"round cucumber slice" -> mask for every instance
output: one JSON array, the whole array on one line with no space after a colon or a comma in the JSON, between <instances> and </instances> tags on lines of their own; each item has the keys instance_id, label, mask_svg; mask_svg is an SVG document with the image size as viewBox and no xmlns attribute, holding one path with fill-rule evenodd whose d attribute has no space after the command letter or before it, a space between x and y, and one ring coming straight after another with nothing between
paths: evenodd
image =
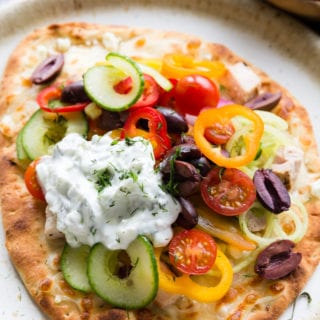
<instances>
[{"instance_id":1,"label":"round cucumber slice","mask_svg":"<svg viewBox=\"0 0 320 320\"><path fill-rule=\"evenodd\" d=\"M31 117L22 130L21 142L22 148L29 159L33 160L48 153L48 148L61 140L64 136L70 133L78 133L86 137L88 130L88 124L85 116L83 112L70 112L62 116L60 115L54 120L44 119L43 112L40 108Z\"/></svg>"},{"instance_id":2,"label":"round cucumber slice","mask_svg":"<svg viewBox=\"0 0 320 320\"><path fill-rule=\"evenodd\" d=\"M17 158L22 166L23 167L27 167L27 166L31 161L26 152L24 149L22 141L23 132L23 128L19 133L16 140L16 148Z\"/></svg>"},{"instance_id":3,"label":"round cucumber slice","mask_svg":"<svg viewBox=\"0 0 320 320\"><path fill-rule=\"evenodd\" d=\"M61 258L61 266L63 275L68 284L73 288L84 292L88 292L92 291L89 282L87 274L87 263L90 250L90 246L85 245L79 246L81 247L74 248L66 244L63 250Z\"/></svg>"},{"instance_id":4,"label":"round cucumber slice","mask_svg":"<svg viewBox=\"0 0 320 320\"><path fill-rule=\"evenodd\" d=\"M101 243L97 244L91 249L88 262L88 274L90 284L94 292L104 300L114 306L127 309L135 309L144 307L154 299L158 290L158 274L157 267L152 245L145 236L138 236L138 238L130 244L126 252L131 261L131 269L128 276L119 278L116 271L117 262L117 258L121 250L107 250Z\"/></svg>"},{"instance_id":5,"label":"round cucumber slice","mask_svg":"<svg viewBox=\"0 0 320 320\"><path fill-rule=\"evenodd\" d=\"M103 108L110 111L122 111L127 109L139 99L143 91L144 85L144 77L137 64L129 58L116 53L109 53L106 58L108 64L106 65L95 66L87 70L87 71L84 75L84 87L89 97L96 103ZM115 85L129 76L132 80L132 89L126 94L117 93L114 89Z\"/></svg>"}]
</instances>

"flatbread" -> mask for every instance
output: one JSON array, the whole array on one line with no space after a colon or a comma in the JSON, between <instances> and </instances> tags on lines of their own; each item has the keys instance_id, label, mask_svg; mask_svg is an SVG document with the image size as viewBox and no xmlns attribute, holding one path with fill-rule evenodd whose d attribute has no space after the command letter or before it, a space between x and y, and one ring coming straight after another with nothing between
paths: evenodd
<instances>
[{"instance_id":1,"label":"flatbread","mask_svg":"<svg viewBox=\"0 0 320 320\"><path fill-rule=\"evenodd\" d=\"M179 33L117 26L107 26L84 23L65 23L52 25L36 30L22 41L11 55L4 73L1 90L0 104L1 120L0 124L1 136L0 186L3 226L6 238L6 245L12 261L29 293L44 313L51 319L88 319L92 320L151 319L211 319L277 319L288 306L298 296L320 261L320 199L312 194L310 186L319 179L320 165L315 139L306 109L285 89L268 77L268 75L235 54L221 44L208 43L194 36ZM30 82L30 76L37 65L46 57L53 53L63 52L65 56L65 65L57 81L72 80L79 80L84 72L96 61L103 61L108 51L116 51L131 57L150 58L160 58L167 53L181 53L191 55L198 59L219 60L227 64L232 64L241 61L251 68L261 79L260 92L282 92L282 99L274 111L289 123L289 131L296 137L305 153L305 164L308 174L299 186L298 190L306 200L305 204L309 215L309 222L307 234L295 249L303 254L302 262L294 272L281 280L273 281L262 280L259 276L247 277L235 276L234 284L225 297L216 303L206 304L191 300L184 296L172 295L160 290L156 299L151 305L141 310L130 311L113 308L93 294L85 294L71 288L64 280L61 271L59 261L64 241L48 241L44 234L45 212L46 204L35 199L27 192L23 179L24 170L18 163L16 156L15 143L18 132L37 108L36 98L39 88ZM232 92L231 97L235 102L245 103L237 92Z\"/></svg>"}]
</instances>

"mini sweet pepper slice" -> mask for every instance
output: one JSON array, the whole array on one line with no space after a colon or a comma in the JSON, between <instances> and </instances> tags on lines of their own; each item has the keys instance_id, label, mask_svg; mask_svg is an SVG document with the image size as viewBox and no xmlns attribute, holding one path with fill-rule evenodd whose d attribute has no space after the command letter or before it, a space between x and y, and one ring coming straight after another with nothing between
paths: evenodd
<instances>
[{"instance_id":1,"label":"mini sweet pepper slice","mask_svg":"<svg viewBox=\"0 0 320 320\"><path fill-rule=\"evenodd\" d=\"M164 117L160 112L155 109L151 107L143 107L134 109L130 112L128 117L123 127L121 138L131 138L137 136L141 136L149 140L153 147L155 159L157 160L162 157L165 153L171 146L171 142L167 132L167 125L166 121ZM148 130L146 130L139 128L139 121L147 119L148 125Z\"/></svg>"},{"instance_id":2,"label":"mini sweet pepper slice","mask_svg":"<svg viewBox=\"0 0 320 320\"><path fill-rule=\"evenodd\" d=\"M217 108L207 109L201 112L195 122L194 127L194 138L197 145L203 154L217 165L228 168L235 168L243 166L254 160L259 149L261 137L262 137L264 129L264 124L260 117L253 111L249 108L238 104L232 104ZM205 131L216 123L223 125L230 123L234 117L239 117L237 116L243 117L247 120L249 120L249 126L244 136L242 136L244 147L244 151L233 156L226 155L223 153L221 145L214 145L207 140Z\"/></svg>"},{"instance_id":3,"label":"mini sweet pepper slice","mask_svg":"<svg viewBox=\"0 0 320 320\"><path fill-rule=\"evenodd\" d=\"M212 273L216 274L218 270L220 274L220 281L213 287L203 286L192 280L188 274L184 274L178 277L165 268L160 260L161 249L155 249L155 255L158 263L159 281L159 287L164 291L175 294L181 294L187 296L200 302L208 303L220 300L227 292L232 284L233 272L231 264L222 251L218 249L216 258Z\"/></svg>"},{"instance_id":4,"label":"mini sweet pepper slice","mask_svg":"<svg viewBox=\"0 0 320 320\"><path fill-rule=\"evenodd\" d=\"M168 78L180 79L188 75L193 74L197 74L205 76L212 79L216 79L220 77L225 73L226 69L223 63L219 61L201 60L195 60L192 56L179 54L167 54L163 57L161 73Z\"/></svg>"},{"instance_id":5,"label":"mini sweet pepper slice","mask_svg":"<svg viewBox=\"0 0 320 320\"><path fill-rule=\"evenodd\" d=\"M82 111L87 106L89 102L83 102L71 104L67 104L63 103L60 99L62 94L62 88L56 85L52 85L43 89L38 95L37 98L37 102L42 110L49 112L61 113L66 112L71 112Z\"/></svg>"}]
</instances>

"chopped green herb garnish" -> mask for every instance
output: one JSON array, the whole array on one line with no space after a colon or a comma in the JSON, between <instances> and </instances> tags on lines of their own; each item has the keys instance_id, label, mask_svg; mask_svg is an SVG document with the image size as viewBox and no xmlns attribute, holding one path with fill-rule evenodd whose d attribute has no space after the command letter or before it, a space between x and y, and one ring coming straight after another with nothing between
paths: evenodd
<instances>
[{"instance_id":1,"label":"chopped green herb garnish","mask_svg":"<svg viewBox=\"0 0 320 320\"><path fill-rule=\"evenodd\" d=\"M124 180L126 179L133 178L131 179L135 182L137 182L138 178L138 174L132 170L123 170L121 175L119 177L120 180Z\"/></svg>"},{"instance_id":2,"label":"chopped green herb garnish","mask_svg":"<svg viewBox=\"0 0 320 320\"><path fill-rule=\"evenodd\" d=\"M112 141L111 144L112 146L115 145L119 143L120 139L116 139Z\"/></svg>"},{"instance_id":3,"label":"chopped green herb garnish","mask_svg":"<svg viewBox=\"0 0 320 320\"><path fill-rule=\"evenodd\" d=\"M111 180L113 176L109 169L103 169L105 170L96 171L94 172L95 180L95 185L98 192L101 192L105 187L110 186L111 186Z\"/></svg>"},{"instance_id":4,"label":"chopped green herb garnish","mask_svg":"<svg viewBox=\"0 0 320 320\"><path fill-rule=\"evenodd\" d=\"M181 152L181 148L179 147L177 147L174 154L172 155L168 161L169 161L170 167L170 171L169 180L164 186L166 191L174 195L178 194L177 193L177 184L174 180L175 168L175 160L180 156Z\"/></svg>"},{"instance_id":5,"label":"chopped green herb garnish","mask_svg":"<svg viewBox=\"0 0 320 320\"><path fill-rule=\"evenodd\" d=\"M135 144L133 143L136 143L136 141L128 137L126 137L125 140L126 145L130 146Z\"/></svg>"}]
</instances>

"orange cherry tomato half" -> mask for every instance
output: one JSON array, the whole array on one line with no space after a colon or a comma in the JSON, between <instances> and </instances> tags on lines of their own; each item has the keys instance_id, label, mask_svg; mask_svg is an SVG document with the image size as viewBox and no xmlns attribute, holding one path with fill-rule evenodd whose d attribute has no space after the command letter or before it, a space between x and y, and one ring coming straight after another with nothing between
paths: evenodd
<instances>
[{"instance_id":1,"label":"orange cherry tomato half","mask_svg":"<svg viewBox=\"0 0 320 320\"><path fill-rule=\"evenodd\" d=\"M218 103L220 95L219 93L219 89L216 83L208 78L201 75L195 74L186 76L179 80L176 86L175 90L176 110L183 115L188 114L194 115L198 115L203 108L210 107L215 108Z\"/></svg>"},{"instance_id":2,"label":"orange cherry tomato half","mask_svg":"<svg viewBox=\"0 0 320 320\"><path fill-rule=\"evenodd\" d=\"M45 200L45 198L42 190L41 187L38 182L36 174L36 167L40 159L37 159L30 163L25 172L24 177L25 184L28 190L32 196L40 200Z\"/></svg>"},{"instance_id":3,"label":"orange cherry tomato half","mask_svg":"<svg viewBox=\"0 0 320 320\"><path fill-rule=\"evenodd\" d=\"M250 208L256 198L256 190L252 179L246 174L240 170L235 168L225 168L217 167L212 169L202 181L200 187L202 197L207 206L217 213L226 216L233 216L241 214Z\"/></svg>"},{"instance_id":4,"label":"orange cherry tomato half","mask_svg":"<svg viewBox=\"0 0 320 320\"><path fill-rule=\"evenodd\" d=\"M227 143L228 141L235 132L235 129L231 122L225 123L214 122L211 126L206 128L204 132L204 135L207 140L212 143L216 145L221 145Z\"/></svg>"},{"instance_id":5,"label":"orange cherry tomato half","mask_svg":"<svg viewBox=\"0 0 320 320\"><path fill-rule=\"evenodd\" d=\"M191 229L180 232L174 236L169 245L169 258L172 265L176 267L176 269L186 274L197 275L206 273L211 269L216 259L217 251L217 245L212 237L203 231L196 229Z\"/></svg>"}]
</instances>

